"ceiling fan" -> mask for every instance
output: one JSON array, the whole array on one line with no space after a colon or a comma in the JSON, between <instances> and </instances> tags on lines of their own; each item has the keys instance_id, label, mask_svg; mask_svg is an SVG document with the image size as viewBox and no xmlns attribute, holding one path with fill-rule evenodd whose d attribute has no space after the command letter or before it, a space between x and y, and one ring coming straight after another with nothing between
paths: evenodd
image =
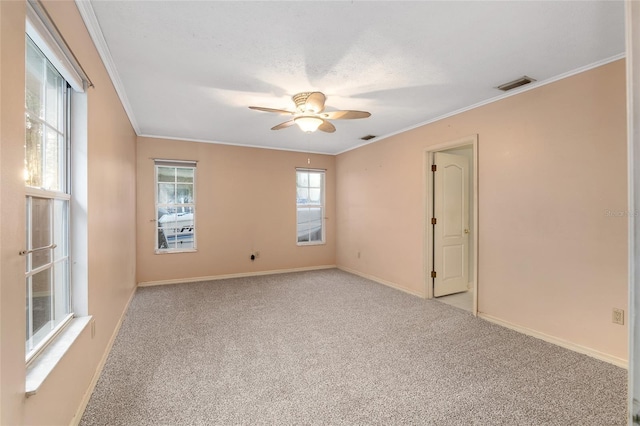
<instances>
[{"instance_id":1,"label":"ceiling fan","mask_svg":"<svg viewBox=\"0 0 640 426\"><path fill-rule=\"evenodd\" d=\"M296 106L296 110L293 111L253 106L249 106L250 109L293 116L293 118L277 125L271 128L271 130L279 130L290 126L296 124L305 132L313 132L317 130L330 133L335 132L336 128L329 120L344 119L357 119L370 117L371 113L363 111L345 110L332 111L324 112L326 96L320 92L302 92L291 97Z\"/></svg>"}]
</instances>

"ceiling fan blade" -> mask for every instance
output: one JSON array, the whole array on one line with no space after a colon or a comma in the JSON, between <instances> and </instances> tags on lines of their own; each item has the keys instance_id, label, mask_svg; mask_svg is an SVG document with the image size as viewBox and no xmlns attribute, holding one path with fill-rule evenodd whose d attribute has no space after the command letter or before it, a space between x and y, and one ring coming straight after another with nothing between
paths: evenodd
<instances>
[{"instance_id":1,"label":"ceiling fan blade","mask_svg":"<svg viewBox=\"0 0 640 426\"><path fill-rule=\"evenodd\" d=\"M250 109L267 112L277 113L280 114L285 114L292 115L295 113L290 111L278 109L269 108L253 106L249 106Z\"/></svg>"},{"instance_id":2,"label":"ceiling fan blade","mask_svg":"<svg viewBox=\"0 0 640 426\"><path fill-rule=\"evenodd\" d=\"M292 118L292 120L287 121L279 124L271 128L271 130L279 130L290 126L296 123L295 122Z\"/></svg>"},{"instance_id":3,"label":"ceiling fan blade","mask_svg":"<svg viewBox=\"0 0 640 426\"><path fill-rule=\"evenodd\" d=\"M326 98L324 94L320 92L313 92L308 95L305 104L305 112L313 112L318 113L323 112Z\"/></svg>"},{"instance_id":4,"label":"ceiling fan blade","mask_svg":"<svg viewBox=\"0 0 640 426\"><path fill-rule=\"evenodd\" d=\"M331 133L335 132L336 130L335 126L331 123L329 121L323 120L323 122L318 128L318 130L320 130L324 132Z\"/></svg>"},{"instance_id":5,"label":"ceiling fan blade","mask_svg":"<svg viewBox=\"0 0 640 426\"><path fill-rule=\"evenodd\" d=\"M365 111L343 110L340 111L332 111L321 114L323 118L330 119L358 119L370 117L371 113Z\"/></svg>"}]
</instances>

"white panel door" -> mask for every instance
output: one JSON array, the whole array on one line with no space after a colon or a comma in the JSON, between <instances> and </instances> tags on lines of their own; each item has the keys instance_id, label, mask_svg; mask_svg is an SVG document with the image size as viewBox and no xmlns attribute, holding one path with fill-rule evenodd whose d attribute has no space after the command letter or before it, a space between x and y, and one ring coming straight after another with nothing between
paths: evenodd
<instances>
[{"instance_id":1,"label":"white panel door","mask_svg":"<svg viewBox=\"0 0 640 426\"><path fill-rule=\"evenodd\" d=\"M434 280L434 297L437 297L468 290L469 270L469 163L468 157L443 153L434 153L437 169L434 175L434 214L437 222L434 228L434 250L433 269L436 273Z\"/></svg>"}]
</instances>

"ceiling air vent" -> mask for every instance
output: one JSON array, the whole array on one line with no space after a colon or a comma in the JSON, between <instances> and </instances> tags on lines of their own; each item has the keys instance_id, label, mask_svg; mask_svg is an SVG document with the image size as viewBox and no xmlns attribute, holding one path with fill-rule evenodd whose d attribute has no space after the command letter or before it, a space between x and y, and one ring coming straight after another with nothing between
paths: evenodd
<instances>
[{"instance_id":1,"label":"ceiling air vent","mask_svg":"<svg viewBox=\"0 0 640 426\"><path fill-rule=\"evenodd\" d=\"M370 140L376 137L377 136L371 135L367 135L362 137L359 139L366 141Z\"/></svg>"},{"instance_id":2,"label":"ceiling air vent","mask_svg":"<svg viewBox=\"0 0 640 426\"><path fill-rule=\"evenodd\" d=\"M507 91L511 90L536 81L536 80L527 76L523 76L523 77L518 79L501 85L497 87L499 89L506 92Z\"/></svg>"}]
</instances>

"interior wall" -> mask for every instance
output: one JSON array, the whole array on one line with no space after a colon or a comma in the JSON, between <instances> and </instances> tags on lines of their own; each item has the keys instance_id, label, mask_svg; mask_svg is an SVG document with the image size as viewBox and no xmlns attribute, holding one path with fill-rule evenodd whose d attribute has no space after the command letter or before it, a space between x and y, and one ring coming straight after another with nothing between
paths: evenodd
<instances>
[{"instance_id":1,"label":"interior wall","mask_svg":"<svg viewBox=\"0 0 640 426\"><path fill-rule=\"evenodd\" d=\"M12 425L33 424L69 424L78 410L126 305L135 288L135 209L135 135L117 95L73 1L44 1L44 6L79 61L95 85L87 91L88 113L88 128L87 159L89 170L87 178L88 199L88 277L89 313L95 320L96 333L94 338L86 328L33 397L25 398L25 313L24 258L17 255L24 245L25 194L23 181L24 149L25 1L1 1L0 45L2 89L0 167L2 178L0 185L1 278L0 319L0 393L1 403L0 424Z\"/></svg>"},{"instance_id":2,"label":"interior wall","mask_svg":"<svg viewBox=\"0 0 640 426\"><path fill-rule=\"evenodd\" d=\"M0 302L0 424L19 424L22 417L22 405L24 400L25 354L25 299L24 278L25 264L17 254L24 246L25 213L24 206L24 182L21 178L21 170L24 166L24 83L25 79L24 58L25 5L21 2L9 2L1 1L0 6L0 80L0 139Z\"/></svg>"},{"instance_id":3,"label":"interior wall","mask_svg":"<svg viewBox=\"0 0 640 426\"><path fill-rule=\"evenodd\" d=\"M627 360L627 326L612 324L612 307L627 307L627 215L625 73L624 59L561 80L388 138L339 155L336 162L337 182L337 265L392 283L410 292L425 295L425 189L424 151L430 146L478 133L479 211L479 311L502 321L542 333L623 360Z\"/></svg>"},{"instance_id":4,"label":"interior wall","mask_svg":"<svg viewBox=\"0 0 640 426\"><path fill-rule=\"evenodd\" d=\"M141 283L268 271L335 265L335 157L332 156L204 143L138 137L137 183L138 187L137 212L137 280ZM154 158L189 160L197 160L196 189L196 231L197 253L155 254L155 236L156 232L154 186ZM296 245L296 198L295 167L326 169L326 245L300 246ZM250 255L258 250L260 254L258 258L251 262Z\"/></svg>"}]
</instances>

